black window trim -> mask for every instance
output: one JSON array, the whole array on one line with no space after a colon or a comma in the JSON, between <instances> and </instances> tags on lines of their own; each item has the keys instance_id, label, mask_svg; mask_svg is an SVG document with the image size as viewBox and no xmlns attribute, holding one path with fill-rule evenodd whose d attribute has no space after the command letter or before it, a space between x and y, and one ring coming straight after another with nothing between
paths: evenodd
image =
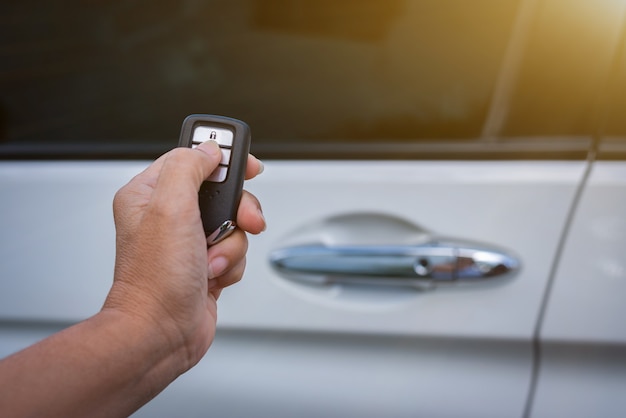
<instances>
[{"instance_id":1,"label":"black window trim","mask_svg":"<svg viewBox=\"0 0 626 418\"><path fill-rule=\"evenodd\" d=\"M502 140L493 139L468 141L464 140L447 140L408 142L381 141L368 143L343 141L312 143L279 143L263 142L255 143L253 138L251 152L261 159L292 160L494 160L586 160L593 149L593 137L577 137L541 138L533 137ZM0 160L120 160L153 159L175 147L177 143L129 144L99 144L88 141L84 144L8 144L0 145Z\"/></svg>"}]
</instances>

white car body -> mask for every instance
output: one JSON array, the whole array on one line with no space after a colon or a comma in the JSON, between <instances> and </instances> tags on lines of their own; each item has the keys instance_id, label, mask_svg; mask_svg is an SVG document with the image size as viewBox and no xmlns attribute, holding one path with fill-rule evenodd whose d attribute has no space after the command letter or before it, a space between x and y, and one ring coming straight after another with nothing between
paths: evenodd
<instances>
[{"instance_id":1,"label":"white car body","mask_svg":"<svg viewBox=\"0 0 626 418\"><path fill-rule=\"evenodd\" d=\"M466 162L327 162L293 163L268 160L265 174L247 185L262 200L270 229L251 241L247 271L242 282L225 292L220 302L219 334L207 357L136 415L170 417L183 409L185 416L203 416L208 409L224 416L522 416L534 378L537 385L532 416L590 416L602 410L602 416L619 416L624 403L620 394L626 382L620 349L626 337L620 319L626 308L621 302L624 288L624 221L620 213L626 204L622 191L626 184L623 163L597 163L586 181L587 162L470 163ZM110 284L114 259L114 235L110 204L114 192L148 162L62 163L3 163L0 169L2 200L2 280L0 284L2 328L2 356L27 345L64 326L96 313ZM524 265L518 275L504 282L441 286L432 290L359 288L337 285L311 289L278 276L268 265L268 253L305 220L366 211L395 215L447 236L474 237L514 250ZM540 344L539 374L533 378L536 356L534 344ZM285 199L303 189L308 192L297 199Z\"/></svg>"}]
</instances>

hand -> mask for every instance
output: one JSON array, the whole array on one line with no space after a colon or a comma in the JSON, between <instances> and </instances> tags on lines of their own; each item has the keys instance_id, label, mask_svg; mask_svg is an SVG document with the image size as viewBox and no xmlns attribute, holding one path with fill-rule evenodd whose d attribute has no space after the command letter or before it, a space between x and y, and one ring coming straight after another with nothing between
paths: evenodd
<instances>
[{"instance_id":1,"label":"hand","mask_svg":"<svg viewBox=\"0 0 626 418\"><path fill-rule=\"evenodd\" d=\"M218 166L220 150L212 141L195 149L177 149L165 154L120 190L114 200L114 213L117 232L117 250L114 283L101 311L92 316L0 361L0 415L15 417L40 416L44 410L47 416L77 417L82 416L99 417L128 416L151 399L201 358L213 340L216 322L216 301L222 288L240 280L244 269L247 241L245 231L258 234L266 227L258 201L250 193L244 193L237 216L238 231L207 250L198 204L198 191L202 182ZM247 178L252 178L262 170L261 162L250 156L247 163Z\"/></svg>"},{"instance_id":2,"label":"hand","mask_svg":"<svg viewBox=\"0 0 626 418\"><path fill-rule=\"evenodd\" d=\"M116 310L159 330L173 350L181 350L185 355L183 371L193 366L205 353L213 340L217 316L216 301L222 289L240 280L244 271L247 242L245 231L255 234L265 230L265 223L258 200L251 194L244 191L236 220L238 228L230 237L207 249L199 211L197 194L201 184L219 164L221 150L210 140L196 149L178 148L165 154L116 193L114 204L114 213L117 235L117 249L114 283L102 310ZM262 164L250 155L247 165L246 179L251 179L262 171Z\"/></svg>"}]
</instances>

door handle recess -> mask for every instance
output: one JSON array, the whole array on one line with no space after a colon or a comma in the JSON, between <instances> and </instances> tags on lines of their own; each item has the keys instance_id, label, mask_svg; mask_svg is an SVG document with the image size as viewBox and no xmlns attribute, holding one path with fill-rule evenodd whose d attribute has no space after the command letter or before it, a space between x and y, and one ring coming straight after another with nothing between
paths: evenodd
<instances>
[{"instance_id":1,"label":"door handle recess","mask_svg":"<svg viewBox=\"0 0 626 418\"><path fill-rule=\"evenodd\" d=\"M387 285L407 285L421 287L428 287L440 283L474 282L497 278L511 277L520 267L520 262L513 256L505 251L470 242L435 239L429 236L427 240L416 244L408 243L397 245L387 243L379 245L370 241L365 244L310 242L296 244L273 250L269 256L270 265L283 277L312 284L341 283ZM342 236L347 229L344 223ZM336 224L336 217L329 224ZM383 222L391 223L386 217ZM395 220L395 227L400 224Z\"/></svg>"}]
</instances>

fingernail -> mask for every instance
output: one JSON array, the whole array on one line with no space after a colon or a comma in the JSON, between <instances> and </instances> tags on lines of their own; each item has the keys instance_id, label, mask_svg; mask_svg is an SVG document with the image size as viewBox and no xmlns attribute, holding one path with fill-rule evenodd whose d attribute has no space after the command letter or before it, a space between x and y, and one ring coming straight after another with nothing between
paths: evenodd
<instances>
[{"instance_id":1,"label":"fingernail","mask_svg":"<svg viewBox=\"0 0 626 418\"><path fill-rule=\"evenodd\" d=\"M267 229L267 225L266 220L263 213L261 209L259 207L258 212L259 215L263 221L263 223L262 232L266 230Z\"/></svg>"},{"instance_id":2,"label":"fingernail","mask_svg":"<svg viewBox=\"0 0 626 418\"><path fill-rule=\"evenodd\" d=\"M221 156L221 150L218 145L216 141L212 140L208 140L199 145L196 149L198 149L209 154L216 155L220 154Z\"/></svg>"},{"instance_id":3,"label":"fingernail","mask_svg":"<svg viewBox=\"0 0 626 418\"><path fill-rule=\"evenodd\" d=\"M228 260L224 257L219 256L209 261L209 279L215 278L223 274L228 266Z\"/></svg>"},{"instance_id":4,"label":"fingernail","mask_svg":"<svg viewBox=\"0 0 626 418\"><path fill-rule=\"evenodd\" d=\"M264 172L264 165L262 161L258 160L259 164L258 174L260 174Z\"/></svg>"}]
</instances>

